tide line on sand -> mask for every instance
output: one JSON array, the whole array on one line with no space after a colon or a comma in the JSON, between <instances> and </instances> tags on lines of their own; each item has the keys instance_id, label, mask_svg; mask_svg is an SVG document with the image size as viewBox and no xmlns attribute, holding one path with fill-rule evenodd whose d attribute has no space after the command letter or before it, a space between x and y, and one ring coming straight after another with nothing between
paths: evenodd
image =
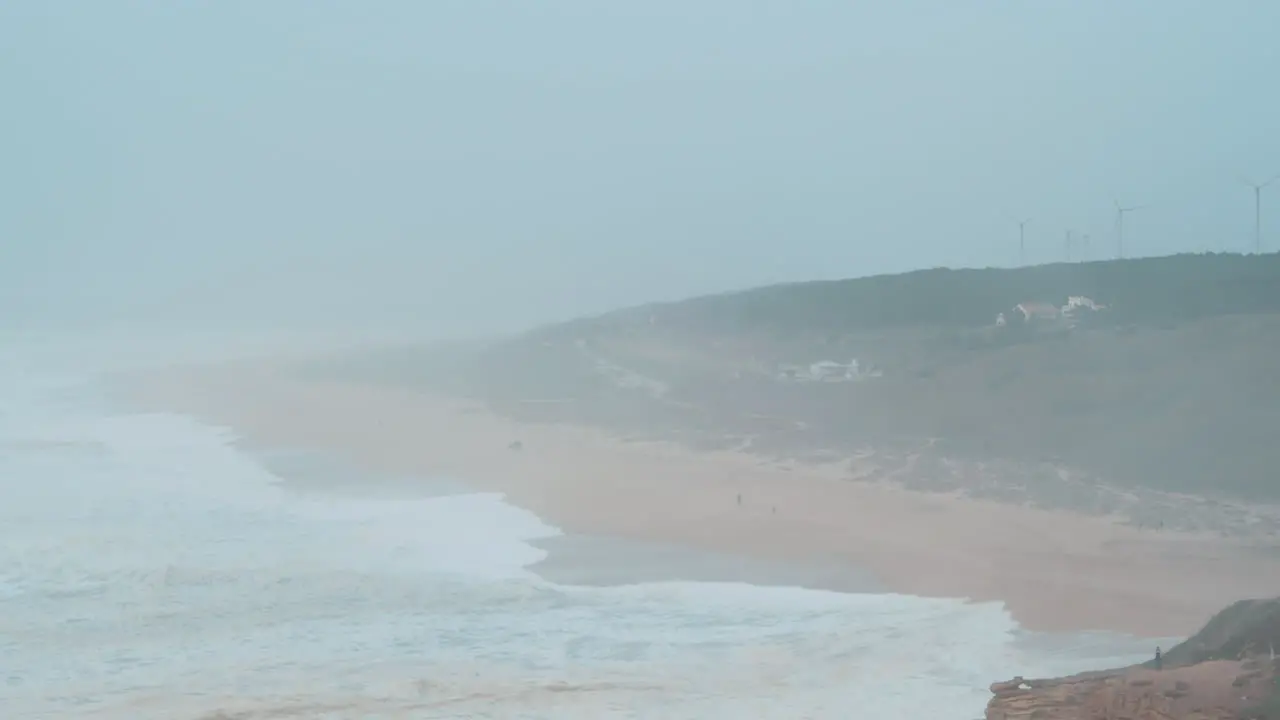
<instances>
[{"instance_id":1,"label":"tide line on sand","mask_svg":"<svg viewBox=\"0 0 1280 720\"><path fill-rule=\"evenodd\" d=\"M249 437L274 446L324 448L371 470L409 476L462 478L475 489L496 491L570 534L651 542L778 563L843 563L871 576L890 590L914 595L1004 602L1023 626L1044 631L1108 630L1158 638L1190 634L1215 610L1240 597L1280 595L1280 558L1241 552L1238 544L1211 538L1145 531L1103 518L907 490L875 483L849 481L835 464L773 466L741 451L697 452L666 443L626 442L597 429L562 425L516 423L470 403L436 397L396 385L322 379L268 365L153 373L131 389L132 400L143 406L185 412L235 427Z\"/></svg>"}]
</instances>

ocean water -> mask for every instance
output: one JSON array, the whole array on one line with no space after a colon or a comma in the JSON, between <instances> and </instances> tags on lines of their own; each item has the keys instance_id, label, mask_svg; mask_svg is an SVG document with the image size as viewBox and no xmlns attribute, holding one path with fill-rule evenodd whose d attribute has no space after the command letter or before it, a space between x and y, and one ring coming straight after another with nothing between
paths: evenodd
<instances>
[{"instance_id":1,"label":"ocean water","mask_svg":"<svg viewBox=\"0 0 1280 720\"><path fill-rule=\"evenodd\" d=\"M1059 674L1144 660L1151 642L1107 635L1051 636L1022 633L1001 605L885 594L858 595L734 584L652 583L610 588L565 587L541 580L526 569L543 555L528 542L559 531L493 494L464 493L407 499L293 492L253 457L236 448L234 432L178 415L122 413L102 402L90 375L0 362L0 717L125 719L412 718L912 718L968 720L981 717L990 682L1011 677Z\"/></svg>"}]
</instances>

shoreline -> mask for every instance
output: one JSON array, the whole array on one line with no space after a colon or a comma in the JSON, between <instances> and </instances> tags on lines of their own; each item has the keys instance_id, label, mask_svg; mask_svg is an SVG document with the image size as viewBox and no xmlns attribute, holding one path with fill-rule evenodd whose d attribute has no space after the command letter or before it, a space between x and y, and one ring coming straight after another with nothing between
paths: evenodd
<instances>
[{"instance_id":1,"label":"shoreline","mask_svg":"<svg viewBox=\"0 0 1280 720\"><path fill-rule=\"evenodd\" d=\"M654 582L736 583L762 587L795 587L853 594L882 594L889 591L867 572L844 563L809 560L794 562L769 561L745 555L700 550L676 544L596 535L567 534L535 540L529 543L546 552L548 556L526 568L548 582L579 587L614 587Z\"/></svg>"},{"instance_id":2,"label":"shoreline","mask_svg":"<svg viewBox=\"0 0 1280 720\"><path fill-rule=\"evenodd\" d=\"M739 583L762 587L806 587L846 593L879 594L888 591L867 573L843 563L807 561L802 563L768 562L745 555L699 551L686 546L608 536L591 536L561 531L555 535L524 541L547 554L524 568L550 583L583 587L612 587L651 582L710 582ZM364 472L357 463L339 461L318 450L276 447L241 441L238 445L279 480L278 487L304 497L413 500L470 494L484 491L454 479Z\"/></svg>"},{"instance_id":3,"label":"shoreline","mask_svg":"<svg viewBox=\"0 0 1280 720\"><path fill-rule=\"evenodd\" d=\"M687 548L694 553L742 557L766 564L840 568L850 575L865 571L887 592L1002 602L1025 629L1043 632L1108 631L1148 637L1188 636L1219 608L1241 597L1280 594L1280 559L1243 551L1240 542L1138 529L1106 519L849 481L836 466L796 465L786 470L741 452L697 452L662 443L625 442L592 428L516 423L468 402L436 397L409 388L302 377L297 373L261 365L168 371L129 381L129 405L192 415L233 428L248 441L276 447L313 447L372 472L461 479L470 489L503 492L510 501L576 537L602 537ZM847 591L852 587L811 573L804 586Z\"/></svg>"}]
</instances>

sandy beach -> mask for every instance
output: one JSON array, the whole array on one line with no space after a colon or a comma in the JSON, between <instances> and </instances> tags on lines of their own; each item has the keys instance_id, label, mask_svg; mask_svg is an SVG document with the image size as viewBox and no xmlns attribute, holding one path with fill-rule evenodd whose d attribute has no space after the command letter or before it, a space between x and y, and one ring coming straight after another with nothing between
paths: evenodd
<instances>
[{"instance_id":1,"label":"sandy beach","mask_svg":"<svg viewBox=\"0 0 1280 720\"><path fill-rule=\"evenodd\" d=\"M516 423L472 404L406 388L316 378L264 364L166 371L129 384L130 403L148 410L187 413L234 428L246 441L270 446L318 448L371 471L423 477L449 476L478 489L497 491L569 533L687 548L708 557L719 552L783 566L808 566L816 570L797 574L807 586L855 590L850 578L870 574L876 586L892 592L1004 602L1018 621L1031 630L1106 630L1158 637L1190 634L1217 610L1239 598L1280 594L1280 557L1251 548L1242 541L1140 529L1101 518L907 490L880 484L850 481L847 467L804 465L782 468L741 452L694 452L669 444L628 442L592 428ZM623 581L627 575L615 571L605 581Z\"/></svg>"}]
</instances>

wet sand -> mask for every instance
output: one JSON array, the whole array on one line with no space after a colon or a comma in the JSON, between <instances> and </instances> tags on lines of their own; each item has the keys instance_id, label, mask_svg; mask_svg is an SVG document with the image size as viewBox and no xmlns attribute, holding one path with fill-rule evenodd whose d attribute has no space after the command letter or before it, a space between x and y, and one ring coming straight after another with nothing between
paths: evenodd
<instances>
[{"instance_id":1,"label":"wet sand","mask_svg":"<svg viewBox=\"0 0 1280 720\"><path fill-rule=\"evenodd\" d=\"M650 582L681 581L739 583L761 586L817 588L841 592L862 593L884 592L887 588L868 573L846 562L813 558L790 562L755 558L745 555L701 550L680 545L605 536L564 535L535 541L533 544L547 551L547 558L529 568L545 579L561 584L595 586L611 586Z\"/></svg>"},{"instance_id":2,"label":"wet sand","mask_svg":"<svg viewBox=\"0 0 1280 720\"><path fill-rule=\"evenodd\" d=\"M165 372L131 385L131 400L149 409L187 413L233 427L252 441L270 446L319 448L360 468L404 478L454 477L477 489L498 491L574 536L616 539L618 553L631 541L645 544L649 559L630 568L631 582L660 578L653 568L664 565L655 547L688 549L687 579L778 578L777 583L840 590L874 588L919 595L1003 601L1026 628L1047 631L1108 630L1163 638L1192 633L1215 611L1240 598L1280 594L1280 558L1248 550L1240 541L1144 530L1100 518L851 481L845 465L798 465L784 470L745 453L692 451L669 444L624 442L592 428L514 423L472 404L436 397L408 388L318 379L263 365ZM582 570L597 550L567 539L559 542L565 561L549 560L541 570L551 579L591 583ZM605 574L600 559L595 583L622 582L629 573L616 565ZM734 569L727 557L751 558L752 573ZM790 577L775 570L794 565Z\"/></svg>"},{"instance_id":3,"label":"wet sand","mask_svg":"<svg viewBox=\"0 0 1280 720\"><path fill-rule=\"evenodd\" d=\"M545 558L527 568L545 580L561 584L604 587L649 582L725 582L763 586L820 588L841 592L882 592L886 589L868 573L845 562L813 558L790 562L762 560L745 555L698 550L687 546L609 536L564 534L529 542L547 553ZM461 494L475 491L462 482L451 478L367 472L350 461L332 457L322 450L258 447L250 440L239 443L278 479L280 488L301 495L364 499L418 499Z\"/></svg>"}]
</instances>

